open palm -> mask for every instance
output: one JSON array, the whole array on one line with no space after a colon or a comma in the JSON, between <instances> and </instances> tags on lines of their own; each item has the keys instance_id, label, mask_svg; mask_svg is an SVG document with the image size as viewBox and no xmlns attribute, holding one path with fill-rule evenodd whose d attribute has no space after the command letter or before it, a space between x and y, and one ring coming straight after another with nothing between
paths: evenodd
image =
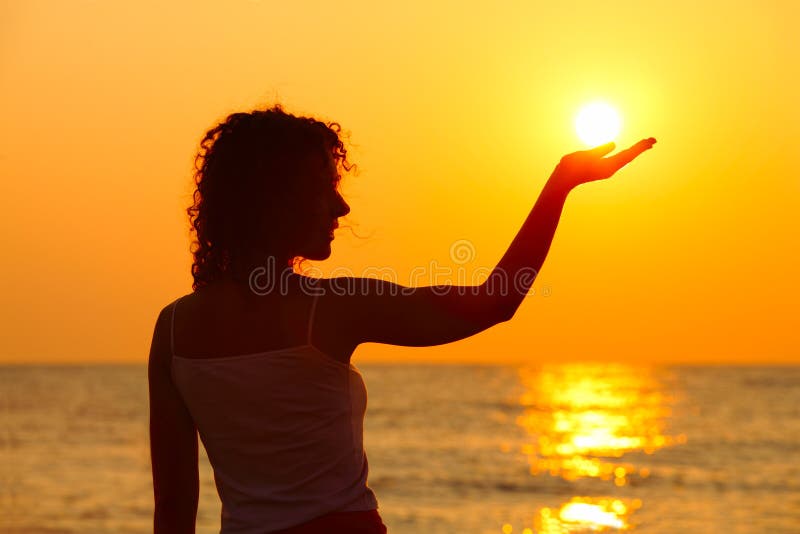
<instances>
[{"instance_id":1,"label":"open palm","mask_svg":"<svg viewBox=\"0 0 800 534\"><path fill-rule=\"evenodd\" d=\"M615 144L610 142L588 150L574 152L563 156L552 175L561 185L571 188L584 183L608 178L645 151L651 149L657 140L651 137L640 141L628 148L610 157L604 157L615 149Z\"/></svg>"}]
</instances>

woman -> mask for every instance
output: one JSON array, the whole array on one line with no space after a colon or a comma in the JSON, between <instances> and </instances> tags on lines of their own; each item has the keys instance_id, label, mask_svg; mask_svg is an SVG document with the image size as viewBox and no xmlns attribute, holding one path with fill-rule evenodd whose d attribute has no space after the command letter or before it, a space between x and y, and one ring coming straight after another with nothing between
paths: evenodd
<instances>
[{"instance_id":1,"label":"woman","mask_svg":"<svg viewBox=\"0 0 800 534\"><path fill-rule=\"evenodd\" d=\"M337 124L291 115L277 107L232 115L205 134L196 161L194 204L187 210L197 237L193 251L193 292L173 301L159 313L149 357L151 451L155 500L155 534L194 532L198 498L198 433L208 453L222 505L221 533L385 533L375 496L367 484L368 465L362 439L366 392L361 376L349 360L357 345L367 342L429 347L466 338L513 317L545 259L568 193L579 184L609 177L656 142L650 137L607 159L614 143L562 157L519 232L486 282L471 287L439 286L410 288L378 279L347 277L314 279L294 272L301 259L325 260L339 219L351 210L337 190L341 173L351 170Z\"/></svg>"}]
</instances>

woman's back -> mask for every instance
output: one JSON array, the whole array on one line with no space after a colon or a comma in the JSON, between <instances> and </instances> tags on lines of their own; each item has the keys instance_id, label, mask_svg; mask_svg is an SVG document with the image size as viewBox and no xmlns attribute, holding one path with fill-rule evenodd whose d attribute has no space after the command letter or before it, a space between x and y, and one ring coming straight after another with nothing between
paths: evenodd
<instances>
[{"instance_id":1,"label":"woman's back","mask_svg":"<svg viewBox=\"0 0 800 534\"><path fill-rule=\"evenodd\" d=\"M316 287L318 283L306 283L302 288L296 279L280 291L276 290L264 295L260 295L246 287L226 280L221 280L179 298L178 311L174 319L174 353L183 357L198 358L213 358L261 352L292 347L305 344L310 326L307 321L316 318L316 309L313 315L310 307L315 304Z\"/></svg>"},{"instance_id":2,"label":"woman's back","mask_svg":"<svg viewBox=\"0 0 800 534\"><path fill-rule=\"evenodd\" d=\"M367 485L368 466L363 447L363 419L366 407L366 389L360 374L352 365L331 358L311 343L318 294L297 293L246 301L221 287L177 300L172 306L172 378L196 425L211 462L223 507L222 532L260 532L282 529L308 521L329 512L365 511L377 509L377 499ZM221 351L214 353L213 340L227 339L224 347L241 347L245 352ZM213 343L200 348L204 338ZM253 348L280 347L249 352ZM302 321L298 312L307 311Z\"/></svg>"}]
</instances>

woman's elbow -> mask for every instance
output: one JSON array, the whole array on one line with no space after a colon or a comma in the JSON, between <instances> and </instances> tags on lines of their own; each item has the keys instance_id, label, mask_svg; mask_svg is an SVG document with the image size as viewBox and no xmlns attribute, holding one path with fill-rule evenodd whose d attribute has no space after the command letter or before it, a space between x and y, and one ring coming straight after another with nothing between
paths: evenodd
<instances>
[{"instance_id":1,"label":"woman's elbow","mask_svg":"<svg viewBox=\"0 0 800 534\"><path fill-rule=\"evenodd\" d=\"M516 313L516 308L504 307L499 310L496 314L495 324L497 324L510 321Z\"/></svg>"},{"instance_id":2,"label":"woman's elbow","mask_svg":"<svg viewBox=\"0 0 800 534\"><path fill-rule=\"evenodd\" d=\"M489 322L488 326L492 326L496 324L509 321L515 314L518 306L514 306L512 303L505 299L499 298L490 298L484 309L487 311L486 317Z\"/></svg>"},{"instance_id":3,"label":"woman's elbow","mask_svg":"<svg viewBox=\"0 0 800 534\"><path fill-rule=\"evenodd\" d=\"M493 303L485 307L476 322L479 326L479 331L485 330L501 323L509 321L513 317L515 310L508 307Z\"/></svg>"}]
</instances>

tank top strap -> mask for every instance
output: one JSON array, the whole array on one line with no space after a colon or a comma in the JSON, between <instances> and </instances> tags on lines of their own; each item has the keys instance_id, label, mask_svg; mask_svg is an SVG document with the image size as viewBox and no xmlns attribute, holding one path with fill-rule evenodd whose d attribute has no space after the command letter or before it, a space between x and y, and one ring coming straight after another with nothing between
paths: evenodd
<instances>
[{"instance_id":1,"label":"tank top strap","mask_svg":"<svg viewBox=\"0 0 800 534\"><path fill-rule=\"evenodd\" d=\"M180 301L182 297L179 297L173 302L172 306L170 328L170 353L173 358L175 354L174 349L174 324L175 310L179 301Z\"/></svg>"},{"instance_id":2,"label":"tank top strap","mask_svg":"<svg viewBox=\"0 0 800 534\"><path fill-rule=\"evenodd\" d=\"M306 344L311 346L311 337L315 315L316 308L318 299L321 292L321 290L317 287L312 288L313 293L309 316L308 320Z\"/></svg>"}]
</instances>

